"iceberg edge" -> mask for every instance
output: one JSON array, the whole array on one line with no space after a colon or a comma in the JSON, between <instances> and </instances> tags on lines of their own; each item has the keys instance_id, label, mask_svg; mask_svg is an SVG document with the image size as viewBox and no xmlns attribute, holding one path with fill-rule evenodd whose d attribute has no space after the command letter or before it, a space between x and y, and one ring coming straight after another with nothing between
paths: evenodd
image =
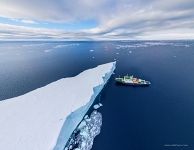
<instances>
[{"instance_id":1,"label":"iceberg edge","mask_svg":"<svg viewBox=\"0 0 194 150\"><path fill-rule=\"evenodd\" d=\"M95 99L104 87L110 78L114 71L116 67L116 62L111 63L113 64L111 69L110 72L106 73L104 77L102 77L104 82L101 84L93 88L93 92L94 92L89 101L86 105L79 108L70 114L66 119L59 136L55 148L54 146L54 150L63 150L71 135L78 125L82 120L85 115L93 103L94 103ZM72 119L73 118L75 119Z\"/></svg>"}]
</instances>

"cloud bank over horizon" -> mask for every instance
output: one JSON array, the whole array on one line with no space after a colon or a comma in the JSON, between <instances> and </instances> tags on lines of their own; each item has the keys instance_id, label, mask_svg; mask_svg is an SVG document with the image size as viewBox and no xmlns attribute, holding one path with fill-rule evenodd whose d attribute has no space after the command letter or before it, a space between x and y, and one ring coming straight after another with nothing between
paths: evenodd
<instances>
[{"instance_id":1,"label":"cloud bank over horizon","mask_svg":"<svg viewBox=\"0 0 194 150\"><path fill-rule=\"evenodd\" d=\"M31 39L38 39L75 40L131 40L135 39L146 40L153 40L186 39L194 39L194 1L192 0L149 0L100 0L96 1L86 0L73 0L69 1L65 0L40 0L42 1L36 0L31 1L23 0L0 0L0 40L10 39L14 40Z\"/></svg>"}]
</instances>

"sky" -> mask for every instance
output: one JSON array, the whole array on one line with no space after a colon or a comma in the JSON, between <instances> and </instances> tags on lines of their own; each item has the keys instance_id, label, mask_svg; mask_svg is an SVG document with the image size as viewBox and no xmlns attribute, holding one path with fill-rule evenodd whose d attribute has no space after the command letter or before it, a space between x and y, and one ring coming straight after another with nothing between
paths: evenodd
<instances>
[{"instance_id":1,"label":"sky","mask_svg":"<svg viewBox=\"0 0 194 150\"><path fill-rule=\"evenodd\" d=\"M169 40L190 39L194 39L194 0L30 0L0 0L0 40Z\"/></svg>"}]
</instances>

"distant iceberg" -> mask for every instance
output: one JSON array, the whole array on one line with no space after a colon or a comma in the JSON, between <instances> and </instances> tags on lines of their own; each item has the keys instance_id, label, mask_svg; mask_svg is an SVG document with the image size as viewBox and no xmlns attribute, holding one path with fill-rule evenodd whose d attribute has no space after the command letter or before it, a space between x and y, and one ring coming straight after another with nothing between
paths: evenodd
<instances>
[{"instance_id":1,"label":"distant iceberg","mask_svg":"<svg viewBox=\"0 0 194 150\"><path fill-rule=\"evenodd\" d=\"M115 61L110 63L104 64L92 69L87 70L74 77L66 78L59 80L48 85L44 87L40 88L21 96L5 100L0 102L0 149L3 150L63 150L68 140L72 133L80 122L94 101L96 97L105 85L112 74L115 68Z\"/></svg>"}]
</instances>

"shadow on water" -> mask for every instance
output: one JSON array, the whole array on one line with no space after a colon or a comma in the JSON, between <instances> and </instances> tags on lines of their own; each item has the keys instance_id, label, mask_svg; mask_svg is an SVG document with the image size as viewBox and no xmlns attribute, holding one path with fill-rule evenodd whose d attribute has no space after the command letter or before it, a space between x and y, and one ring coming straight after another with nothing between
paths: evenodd
<instances>
[{"instance_id":1,"label":"shadow on water","mask_svg":"<svg viewBox=\"0 0 194 150\"><path fill-rule=\"evenodd\" d=\"M152 85L129 85L117 82L115 82L115 86L122 87L127 87L140 88L145 88L150 86Z\"/></svg>"}]
</instances>

